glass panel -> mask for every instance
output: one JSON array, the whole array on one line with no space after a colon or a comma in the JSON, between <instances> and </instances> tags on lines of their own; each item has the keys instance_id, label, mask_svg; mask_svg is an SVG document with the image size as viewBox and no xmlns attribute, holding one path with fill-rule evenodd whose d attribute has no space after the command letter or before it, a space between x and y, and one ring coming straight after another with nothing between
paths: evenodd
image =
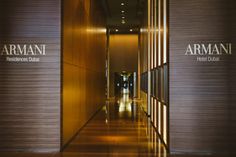
<instances>
[{"instance_id":1,"label":"glass panel","mask_svg":"<svg viewBox=\"0 0 236 157\"><path fill-rule=\"evenodd\" d=\"M161 101L164 102L164 69L162 66L161 71Z\"/></svg>"},{"instance_id":2,"label":"glass panel","mask_svg":"<svg viewBox=\"0 0 236 157\"><path fill-rule=\"evenodd\" d=\"M153 97L154 93L154 76L153 72L155 71L151 71L151 94Z\"/></svg>"},{"instance_id":3,"label":"glass panel","mask_svg":"<svg viewBox=\"0 0 236 157\"><path fill-rule=\"evenodd\" d=\"M164 102L167 103L168 103L168 66L166 65L164 65Z\"/></svg>"},{"instance_id":4,"label":"glass panel","mask_svg":"<svg viewBox=\"0 0 236 157\"><path fill-rule=\"evenodd\" d=\"M159 73L157 68L155 73L156 77L155 75L156 80L155 85L156 86L155 89L155 95L158 99L159 89Z\"/></svg>"},{"instance_id":5,"label":"glass panel","mask_svg":"<svg viewBox=\"0 0 236 157\"><path fill-rule=\"evenodd\" d=\"M159 79L158 77L159 81L158 83L160 83L158 85L159 89L158 98L160 102L161 100L161 91L162 93L161 89L162 81L162 76L161 78L162 74L162 68L159 68L158 72L160 73L158 75Z\"/></svg>"}]
</instances>

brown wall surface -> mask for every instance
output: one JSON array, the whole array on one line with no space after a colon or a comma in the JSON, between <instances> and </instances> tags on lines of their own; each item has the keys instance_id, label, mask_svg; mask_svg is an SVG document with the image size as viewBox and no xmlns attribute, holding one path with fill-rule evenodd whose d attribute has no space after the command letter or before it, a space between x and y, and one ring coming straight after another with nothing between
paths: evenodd
<instances>
[{"instance_id":1,"label":"brown wall surface","mask_svg":"<svg viewBox=\"0 0 236 157\"><path fill-rule=\"evenodd\" d=\"M104 16L96 0L64 0L63 36L63 116L63 144L64 146L91 117L105 102L105 70L106 48L106 36Z\"/></svg>"},{"instance_id":2,"label":"brown wall surface","mask_svg":"<svg viewBox=\"0 0 236 157\"><path fill-rule=\"evenodd\" d=\"M140 58L141 74L147 72L148 70L148 45L149 47L148 38L148 2L147 0L144 4L144 14L142 18L142 26L140 30L139 38L140 42Z\"/></svg>"},{"instance_id":3,"label":"brown wall surface","mask_svg":"<svg viewBox=\"0 0 236 157\"><path fill-rule=\"evenodd\" d=\"M234 55L230 57L230 63L228 66L229 77L228 81L230 89L229 92L229 103L230 109L229 107L230 121L229 131L230 133L230 149L231 151L234 155L235 157L236 151L236 145L235 147L236 139L236 133L235 135L236 129L236 89L236 57L235 53L236 49L236 15L236 2L233 0L231 0L230 3L231 9L230 9L233 16L230 16L231 20L231 25L230 34L233 45L232 46L233 53Z\"/></svg>"},{"instance_id":4,"label":"brown wall surface","mask_svg":"<svg viewBox=\"0 0 236 157\"><path fill-rule=\"evenodd\" d=\"M110 96L114 96L114 80L115 72L120 72L124 71L131 72L137 72L138 70L138 35L128 34L119 34L121 35L115 34L117 35L110 35L110 40L109 38L110 44L109 42L110 60Z\"/></svg>"},{"instance_id":5,"label":"brown wall surface","mask_svg":"<svg viewBox=\"0 0 236 157\"><path fill-rule=\"evenodd\" d=\"M148 71L148 50L149 46L148 35L149 34L148 29L148 18L149 20L148 13L148 1L145 1L144 6L143 4L144 12L141 22L142 23L139 36L140 48L140 61L141 85L141 92L142 106L145 112L147 113L148 111L148 101L147 103L148 97L147 93L148 83L148 77L144 78L145 73L149 72ZM145 91L144 89L145 87Z\"/></svg>"},{"instance_id":6,"label":"brown wall surface","mask_svg":"<svg viewBox=\"0 0 236 157\"><path fill-rule=\"evenodd\" d=\"M1 51L4 44L46 44L46 56L40 56L40 62L35 63L11 62L6 62L6 56L0 56L0 151L60 151L60 13L60 0L0 0L0 41ZM21 57L25 56L17 56Z\"/></svg>"},{"instance_id":7,"label":"brown wall surface","mask_svg":"<svg viewBox=\"0 0 236 157\"><path fill-rule=\"evenodd\" d=\"M235 142L236 122L236 110L235 106L236 102L235 97L236 93L235 88L235 77L236 73L235 64L235 20L235 1L229 0L169 0L170 4L170 15L169 19L170 23L170 98L170 151L173 153L210 153L229 154L235 151L236 146ZM185 56L186 49L188 44L199 43L203 44L214 43L223 43L231 42L233 45L232 56L221 56L221 62L196 62L196 56Z\"/></svg>"}]
</instances>

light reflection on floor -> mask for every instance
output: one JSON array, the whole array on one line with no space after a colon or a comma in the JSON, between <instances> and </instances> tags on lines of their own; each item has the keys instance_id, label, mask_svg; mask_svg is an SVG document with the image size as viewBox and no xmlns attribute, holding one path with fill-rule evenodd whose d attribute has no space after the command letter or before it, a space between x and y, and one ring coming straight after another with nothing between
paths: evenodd
<instances>
[{"instance_id":1,"label":"light reflection on floor","mask_svg":"<svg viewBox=\"0 0 236 157\"><path fill-rule=\"evenodd\" d=\"M60 156L66 157L75 156L139 156L143 156L147 157L151 156L164 157L166 156L166 152L164 147L147 118L145 114L137 102L134 102L130 99L128 94L124 94L123 96L116 100L112 102L108 102L86 126L65 150Z\"/></svg>"}]
</instances>

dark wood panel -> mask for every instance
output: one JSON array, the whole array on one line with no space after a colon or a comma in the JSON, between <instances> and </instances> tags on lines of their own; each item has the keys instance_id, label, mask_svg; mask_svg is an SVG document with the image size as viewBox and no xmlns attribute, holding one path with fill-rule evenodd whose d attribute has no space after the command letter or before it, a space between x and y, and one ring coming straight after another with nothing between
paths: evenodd
<instances>
[{"instance_id":1,"label":"dark wood panel","mask_svg":"<svg viewBox=\"0 0 236 157\"><path fill-rule=\"evenodd\" d=\"M235 131L236 133L236 104L235 106L236 98L236 71L236 57L235 53L236 49L236 27L236 11L235 6L236 8L235 2L236 1L232 0L230 2L230 9L232 13L234 16L231 17L231 27L234 29L231 29L231 34L230 34L232 42L234 43L232 46L233 51L234 55L230 58L230 64L228 65L229 79L228 79L230 87L229 97L230 97L229 103L230 107L229 116L230 114L230 127L229 125L230 131L230 149L234 151L235 153L235 151L236 145L235 147L236 136ZM235 155L236 153L234 154Z\"/></svg>"},{"instance_id":2,"label":"dark wood panel","mask_svg":"<svg viewBox=\"0 0 236 157\"><path fill-rule=\"evenodd\" d=\"M236 28L234 15L236 3L230 0L183 0L177 1L173 0L169 0L170 4L170 15L169 19L170 23L170 108L170 151L173 153L186 153L229 154L235 152L236 145L235 144L235 135L232 134L236 132L235 121L236 110L234 106L236 102L235 99L230 98L230 95L235 95L235 81L231 80L235 77L236 72L235 67L235 45L233 48L232 56L221 56L221 62L196 62L196 56L188 56L184 55L188 44L199 43L207 44L209 43L230 42L235 44L235 35L232 35Z\"/></svg>"},{"instance_id":3,"label":"dark wood panel","mask_svg":"<svg viewBox=\"0 0 236 157\"><path fill-rule=\"evenodd\" d=\"M36 44L41 43L46 44L46 56L41 57L41 62L35 63L28 63L6 62L3 56L0 57L0 114L0 151L60 151L60 34L60 0L20 0L0 0L0 45L7 44Z\"/></svg>"}]
</instances>

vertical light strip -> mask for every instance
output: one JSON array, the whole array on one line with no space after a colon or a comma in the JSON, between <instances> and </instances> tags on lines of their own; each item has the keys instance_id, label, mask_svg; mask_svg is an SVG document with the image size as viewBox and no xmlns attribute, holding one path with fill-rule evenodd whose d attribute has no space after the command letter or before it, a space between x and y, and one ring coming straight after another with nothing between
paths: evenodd
<instances>
[{"instance_id":1,"label":"vertical light strip","mask_svg":"<svg viewBox=\"0 0 236 157\"><path fill-rule=\"evenodd\" d=\"M158 139L156 131L154 131L154 136L155 134L154 139L154 154L156 157L157 153L157 137Z\"/></svg>"},{"instance_id":2,"label":"vertical light strip","mask_svg":"<svg viewBox=\"0 0 236 157\"><path fill-rule=\"evenodd\" d=\"M151 47L150 34L150 17L151 19L150 12L150 6L151 8L150 4L151 5L150 1L152 0L148 0L148 18L147 16L148 20L148 59L147 57L148 61L148 86L147 97L148 101L147 106L147 113L150 117L151 111L150 109L151 105L151 67L150 63L151 55L150 45Z\"/></svg>"},{"instance_id":3,"label":"vertical light strip","mask_svg":"<svg viewBox=\"0 0 236 157\"><path fill-rule=\"evenodd\" d=\"M157 25L157 0L154 0L154 68L158 67L157 66L157 28L158 30Z\"/></svg>"},{"instance_id":4,"label":"vertical light strip","mask_svg":"<svg viewBox=\"0 0 236 157\"><path fill-rule=\"evenodd\" d=\"M141 47L141 38L142 34L139 34L138 37L138 73L137 77L138 81L138 98L140 98L141 86L141 50L142 52Z\"/></svg>"},{"instance_id":5,"label":"vertical light strip","mask_svg":"<svg viewBox=\"0 0 236 157\"><path fill-rule=\"evenodd\" d=\"M158 157L161 157L162 155L162 151L161 153L162 147L162 143L160 139L158 139Z\"/></svg>"},{"instance_id":6,"label":"vertical light strip","mask_svg":"<svg viewBox=\"0 0 236 157\"><path fill-rule=\"evenodd\" d=\"M162 65L161 64L161 52L162 54L161 49L161 29L162 31L161 24L161 0L159 0L158 3L158 66Z\"/></svg>"},{"instance_id":7,"label":"vertical light strip","mask_svg":"<svg viewBox=\"0 0 236 157\"><path fill-rule=\"evenodd\" d=\"M110 49L109 51L110 43L110 29L107 30L106 38L107 36L106 45L107 60L107 92L106 90L107 94L107 99L109 99L110 95Z\"/></svg>"},{"instance_id":8,"label":"vertical light strip","mask_svg":"<svg viewBox=\"0 0 236 157\"><path fill-rule=\"evenodd\" d=\"M153 7L152 9L153 4L153 0L151 0L150 13L151 17L150 15L150 40L151 44L150 42L151 46L150 44L151 52L151 69L153 69Z\"/></svg>"},{"instance_id":9,"label":"vertical light strip","mask_svg":"<svg viewBox=\"0 0 236 157\"><path fill-rule=\"evenodd\" d=\"M163 152L162 154L164 155L161 157L167 157L167 151L164 147Z\"/></svg>"},{"instance_id":10,"label":"vertical light strip","mask_svg":"<svg viewBox=\"0 0 236 157\"><path fill-rule=\"evenodd\" d=\"M163 139L166 145L167 143L167 109L166 105L163 105L163 113L164 111L163 116Z\"/></svg>"},{"instance_id":11,"label":"vertical light strip","mask_svg":"<svg viewBox=\"0 0 236 157\"><path fill-rule=\"evenodd\" d=\"M161 136L161 104L162 103L158 102L158 131Z\"/></svg>"},{"instance_id":12,"label":"vertical light strip","mask_svg":"<svg viewBox=\"0 0 236 157\"><path fill-rule=\"evenodd\" d=\"M163 34L164 32L164 46L163 44L164 48L164 54L163 58L164 56L163 60L164 58L164 63L168 62L167 61L167 3L166 5L167 1L168 0L163 0L164 4L163 5L164 19L163 28L164 26L163 30L164 28L163 32L164 30Z\"/></svg>"}]
</instances>

